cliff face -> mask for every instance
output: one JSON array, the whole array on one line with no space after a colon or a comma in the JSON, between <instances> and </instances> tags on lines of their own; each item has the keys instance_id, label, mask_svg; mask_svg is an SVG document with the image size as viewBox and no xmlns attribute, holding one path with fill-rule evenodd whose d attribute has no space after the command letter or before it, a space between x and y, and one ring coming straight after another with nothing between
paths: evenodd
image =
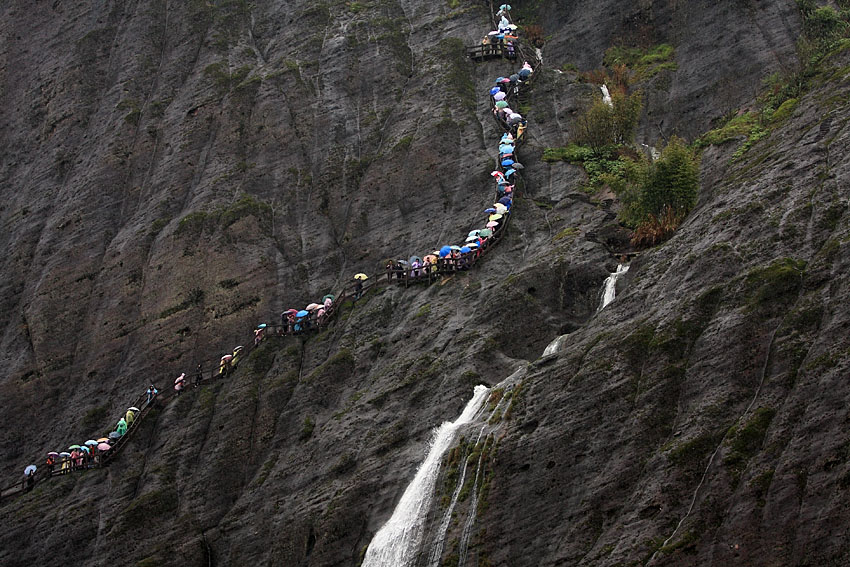
<instances>
[{"instance_id":1,"label":"cliff face","mask_svg":"<svg viewBox=\"0 0 850 567\"><path fill-rule=\"evenodd\" d=\"M54 480L3 506L2 563L31 565L62 549L92 564L216 564L353 565L413 475L433 425L457 416L477 383L493 384L538 357L552 338L568 332L558 355L534 362L494 450L488 494L468 553L481 565L630 564L838 564L845 558L846 488L844 291L847 79L841 71L824 75L783 124L737 159L735 143L704 151L700 203L673 239L634 261L617 301L595 317L601 283L616 264L603 244L616 233L613 213L579 191L583 174L576 166L540 162L541 149L568 141L574 116L596 87L580 83L568 64L595 69L611 44L675 45L675 63L649 80L639 142L677 134L692 138L752 99L764 76L793 66L800 19L791 1L770 5L642 2L525 3L515 8L520 22L541 24L548 38L528 102L530 143L523 148L527 193L516 205L510 233L479 268L426 289L385 288L363 298L320 336L266 342L231 379L183 395L151 418L110 468ZM0 8L2 238L8 257L0 276L4 406L0 410L4 477L12 479L33 456L103 432L150 381L166 385L172 376L248 340L252 325L339 288L354 272L378 270L384 257L415 254L467 234L488 202L496 126L488 116L488 82L507 71L502 62L471 65L461 47L478 42L490 23L484 3L136 2L75 6L59 2Z\"/></svg>"}]
</instances>

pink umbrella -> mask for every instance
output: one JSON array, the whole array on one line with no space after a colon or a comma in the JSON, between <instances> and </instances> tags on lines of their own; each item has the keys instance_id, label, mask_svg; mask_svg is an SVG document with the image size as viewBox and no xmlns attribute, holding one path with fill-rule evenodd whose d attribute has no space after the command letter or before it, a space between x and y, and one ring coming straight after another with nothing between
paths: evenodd
<instances>
[{"instance_id":1,"label":"pink umbrella","mask_svg":"<svg viewBox=\"0 0 850 567\"><path fill-rule=\"evenodd\" d=\"M487 229L488 228L494 228L500 224L494 221L491 221L486 224Z\"/></svg>"},{"instance_id":2,"label":"pink umbrella","mask_svg":"<svg viewBox=\"0 0 850 567\"><path fill-rule=\"evenodd\" d=\"M319 304L315 303L310 303L306 308L306 310L311 311L315 310L321 307Z\"/></svg>"},{"instance_id":3,"label":"pink umbrella","mask_svg":"<svg viewBox=\"0 0 850 567\"><path fill-rule=\"evenodd\" d=\"M494 100L498 101L503 100L506 98L506 94L503 92L501 91L493 95Z\"/></svg>"},{"instance_id":4,"label":"pink umbrella","mask_svg":"<svg viewBox=\"0 0 850 567\"><path fill-rule=\"evenodd\" d=\"M111 449L111 445L107 443L101 443L97 445L97 448L101 451L107 451Z\"/></svg>"}]
</instances>

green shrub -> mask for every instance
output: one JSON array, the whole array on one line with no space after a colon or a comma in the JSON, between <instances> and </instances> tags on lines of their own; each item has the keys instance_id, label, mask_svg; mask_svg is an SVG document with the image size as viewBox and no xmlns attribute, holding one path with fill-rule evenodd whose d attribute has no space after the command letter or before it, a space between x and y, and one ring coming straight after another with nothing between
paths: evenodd
<instances>
[{"instance_id":1,"label":"green shrub","mask_svg":"<svg viewBox=\"0 0 850 567\"><path fill-rule=\"evenodd\" d=\"M694 154L680 138L673 137L670 142L662 151L660 157L649 166L647 178L641 197L643 212L659 216L667 206L679 214L687 214L696 203L699 186L699 167L698 162Z\"/></svg>"},{"instance_id":2,"label":"green shrub","mask_svg":"<svg viewBox=\"0 0 850 567\"><path fill-rule=\"evenodd\" d=\"M630 144L634 139L634 134L642 111L642 93L638 92L628 95L615 91L611 96L611 106L600 99L596 99L583 113L576 121L575 130L575 142L579 145L589 146L597 156L609 152L611 147L624 144Z\"/></svg>"}]
</instances>

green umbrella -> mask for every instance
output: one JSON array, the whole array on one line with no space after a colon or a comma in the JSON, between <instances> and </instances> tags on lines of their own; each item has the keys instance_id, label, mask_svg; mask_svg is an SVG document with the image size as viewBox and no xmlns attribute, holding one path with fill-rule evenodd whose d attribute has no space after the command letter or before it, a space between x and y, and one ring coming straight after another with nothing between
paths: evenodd
<instances>
[{"instance_id":1,"label":"green umbrella","mask_svg":"<svg viewBox=\"0 0 850 567\"><path fill-rule=\"evenodd\" d=\"M76 449L80 449L81 447L80 445L76 444L74 445L72 445L67 449L71 450Z\"/></svg>"},{"instance_id":2,"label":"green umbrella","mask_svg":"<svg viewBox=\"0 0 850 567\"><path fill-rule=\"evenodd\" d=\"M482 237L488 237L492 235L492 230L488 229L482 229L479 234Z\"/></svg>"},{"instance_id":3,"label":"green umbrella","mask_svg":"<svg viewBox=\"0 0 850 567\"><path fill-rule=\"evenodd\" d=\"M508 105L508 103L506 101L502 100L495 102L495 106L500 109L506 108Z\"/></svg>"}]
</instances>

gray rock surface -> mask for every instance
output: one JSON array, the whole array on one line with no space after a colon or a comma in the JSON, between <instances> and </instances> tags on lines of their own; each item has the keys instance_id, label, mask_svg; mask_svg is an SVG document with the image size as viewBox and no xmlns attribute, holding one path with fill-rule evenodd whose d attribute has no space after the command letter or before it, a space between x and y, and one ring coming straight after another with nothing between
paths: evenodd
<instances>
[{"instance_id":1,"label":"gray rock surface","mask_svg":"<svg viewBox=\"0 0 850 567\"><path fill-rule=\"evenodd\" d=\"M59 550L88 564L355 565L414 474L434 425L457 416L477 383L494 384L538 358L551 339L568 332L560 355L531 365L488 460L489 483L475 520L466 565L843 564L846 560L845 318L847 74L824 75L786 123L734 162L735 143L704 151L700 203L673 239L636 259L615 302L596 316L600 285L617 264L605 247L618 239L613 213L581 192L581 170L539 160L543 148L566 143L574 117L594 90L560 65L596 68L606 48L616 42L674 43L678 67L651 83L639 141L654 145L660 131L694 137L733 108L750 103L762 76L793 65L798 23L794 4L607 3L523 4L516 16L543 25L549 38L529 97L530 141L521 151L528 184L506 238L479 268L427 288L382 288L346 310L327 332L308 339L268 340L231 379L183 395L150 419L110 468L56 479L2 506L1 563L15 566L45 562ZM489 13L484 3L336 2L186 2L12 4L0 7L0 178L3 188L0 240L8 254L0 279L2 477L12 479L33 456L105 430L152 379L166 386L176 374L248 340L253 324L339 288L355 272L379 270L385 257L403 256L451 241L475 227L489 199L496 125L487 115L486 85L506 69L501 62L471 65L461 50L487 32ZM463 503L443 556L449 565L467 506Z\"/></svg>"}]
</instances>

